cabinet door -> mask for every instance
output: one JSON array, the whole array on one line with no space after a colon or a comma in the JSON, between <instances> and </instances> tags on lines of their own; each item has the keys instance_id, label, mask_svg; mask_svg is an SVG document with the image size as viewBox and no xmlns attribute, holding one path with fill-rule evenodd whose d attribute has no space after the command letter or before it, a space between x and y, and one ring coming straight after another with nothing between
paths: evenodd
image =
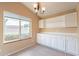
<instances>
[{"instance_id":1,"label":"cabinet door","mask_svg":"<svg viewBox=\"0 0 79 59\"><path fill-rule=\"evenodd\" d=\"M51 38L51 48L55 48L55 42L56 38L57 37L53 36Z\"/></svg>"},{"instance_id":2,"label":"cabinet door","mask_svg":"<svg viewBox=\"0 0 79 59\"><path fill-rule=\"evenodd\" d=\"M46 41L47 37L45 37L46 35L45 34L41 34L41 38L40 41L41 39L41 44L44 45L46 45Z\"/></svg>"},{"instance_id":3,"label":"cabinet door","mask_svg":"<svg viewBox=\"0 0 79 59\"><path fill-rule=\"evenodd\" d=\"M79 38L77 36L76 41L76 50L78 57L79 55Z\"/></svg>"},{"instance_id":4,"label":"cabinet door","mask_svg":"<svg viewBox=\"0 0 79 59\"><path fill-rule=\"evenodd\" d=\"M48 36L46 34L42 34L42 44L46 46L48 45L47 38L48 40Z\"/></svg>"},{"instance_id":5,"label":"cabinet door","mask_svg":"<svg viewBox=\"0 0 79 59\"><path fill-rule=\"evenodd\" d=\"M43 34L37 34L37 43L44 45L45 45L45 39L44 41L45 37Z\"/></svg>"},{"instance_id":6,"label":"cabinet door","mask_svg":"<svg viewBox=\"0 0 79 59\"><path fill-rule=\"evenodd\" d=\"M51 46L51 47L57 49L58 50L65 51L65 36L55 35L57 36L53 35L52 38L51 43L52 41Z\"/></svg>"},{"instance_id":7,"label":"cabinet door","mask_svg":"<svg viewBox=\"0 0 79 59\"><path fill-rule=\"evenodd\" d=\"M60 35L59 37L58 35L57 44L57 48L62 51L65 51L65 36L64 35Z\"/></svg>"},{"instance_id":8,"label":"cabinet door","mask_svg":"<svg viewBox=\"0 0 79 59\"><path fill-rule=\"evenodd\" d=\"M76 41L75 37L71 36L66 36L66 52L68 52L70 54L76 55Z\"/></svg>"},{"instance_id":9,"label":"cabinet door","mask_svg":"<svg viewBox=\"0 0 79 59\"><path fill-rule=\"evenodd\" d=\"M50 35L46 34L38 34L37 37L37 43L50 47L51 44L50 41L51 43L50 39Z\"/></svg>"},{"instance_id":10,"label":"cabinet door","mask_svg":"<svg viewBox=\"0 0 79 59\"><path fill-rule=\"evenodd\" d=\"M63 49L64 51L64 41L63 36L59 35L57 35L55 41L55 48L62 51Z\"/></svg>"},{"instance_id":11,"label":"cabinet door","mask_svg":"<svg viewBox=\"0 0 79 59\"><path fill-rule=\"evenodd\" d=\"M56 35L52 35L51 40L51 48L57 49L57 36Z\"/></svg>"},{"instance_id":12,"label":"cabinet door","mask_svg":"<svg viewBox=\"0 0 79 59\"><path fill-rule=\"evenodd\" d=\"M47 34L44 34L43 37L43 41L45 42L43 42L45 46L46 46L50 47L51 43L50 44L51 37L50 39L51 36Z\"/></svg>"},{"instance_id":13,"label":"cabinet door","mask_svg":"<svg viewBox=\"0 0 79 59\"><path fill-rule=\"evenodd\" d=\"M67 14L65 18L66 20L65 19L66 23L66 27L77 27L77 13L75 12L73 13Z\"/></svg>"},{"instance_id":14,"label":"cabinet door","mask_svg":"<svg viewBox=\"0 0 79 59\"><path fill-rule=\"evenodd\" d=\"M52 42L52 35L48 35L47 42L48 47L51 47L51 42L52 44L51 40Z\"/></svg>"},{"instance_id":15,"label":"cabinet door","mask_svg":"<svg viewBox=\"0 0 79 59\"><path fill-rule=\"evenodd\" d=\"M42 38L40 34L37 34L37 43L41 44Z\"/></svg>"},{"instance_id":16,"label":"cabinet door","mask_svg":"<svg viewBox=\"0 0 79 59\"><path fill-rule=\"evenodd\" d=\"M45 25L44 21L45 22L44 20L39 20L39 28L44 28L44 23Z\"/></svg>"},{"instance_id":17,"label":"cabinet door","mask_svg":"<svg viewBox=\"0 0 79 59\"><path fill-rule=\"evenodd\" d=\"M65 16L58 16L60 17L50 18L46 20L45 21L45 27L48 28L52 28L61 27L65 27Z\"/></svg>"}]
</instances>

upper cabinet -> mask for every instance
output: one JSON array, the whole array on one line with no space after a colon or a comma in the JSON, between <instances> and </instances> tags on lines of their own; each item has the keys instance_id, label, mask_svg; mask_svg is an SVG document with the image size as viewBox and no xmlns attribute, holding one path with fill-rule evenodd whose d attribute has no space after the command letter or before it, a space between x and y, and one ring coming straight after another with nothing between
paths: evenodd
<instances>
[{"instance_id":1,"label":"upper cabinet","mask_svg":"<svg viewBox=\"0 0 79 59\"><path fill-rule=\"evenodd\" d=\"M65 16L61 16L57 17L48 19L45 20L45 28L51 28L60 27L64 27L65 25Z\"/></svg>"},{"instance_id":2,"label":"upper cabinet","mask_svg":"<svg viewBox=\"0 0 79 59\"><path fill-rule=\"evenodd\" d=\"M65 15L65 19L66 27L77 27L77 12L73 12L75 13L72 13Z\"/></svg>"},{"instance_id":3,"label":"upper cabinet","mask_svg":"<svg viewBox=\"0 0 79 59\"><path fill-rule=\"evenodd\" d=\"M71 13L64 15L53 18L45 19L40 20L39 23L39 28L52 28L65 27L77 27L77 13L75 12L73 13Z\"/></svg>"},{"instance_id":4,"label":"upper cabinet","mask_svg":"<svg viewBox=\"0 0 79 59\"><path fill-rule=\"evenodd\" d=\"M45 25L45 20L40 20L39 23L39 28L45 28L44 23Z\"/></svg>"}]
</instances>

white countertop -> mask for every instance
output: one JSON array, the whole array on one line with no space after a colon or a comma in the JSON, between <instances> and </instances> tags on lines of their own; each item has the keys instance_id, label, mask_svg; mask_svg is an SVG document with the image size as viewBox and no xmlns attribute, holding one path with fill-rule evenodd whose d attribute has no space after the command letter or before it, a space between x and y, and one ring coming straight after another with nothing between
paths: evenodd
<instances>
[{"instance_id":1,"label":"white countertop","mask_svg":"<svg viewBox=\"0 0 79 59\"><path fill-rule=\"evenodd\" d=\"M52 34L57 35L75 35L76 37L77 33L66 33L54 32L41 32L37 34L49 34L54 35Z\"/></svg>"}]
</instances>

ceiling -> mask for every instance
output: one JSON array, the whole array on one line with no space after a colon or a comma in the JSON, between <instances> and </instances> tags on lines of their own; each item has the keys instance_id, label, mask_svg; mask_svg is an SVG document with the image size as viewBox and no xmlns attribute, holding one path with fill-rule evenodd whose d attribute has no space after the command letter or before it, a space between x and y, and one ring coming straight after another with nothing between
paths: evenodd
<instances>
[{"instance_id":1,"label":"ceiling","mask_svg":"<svg viewBox=\"0 0 79 59\"><path fill-rule=\"evenodd\" d=\"M68 10L76 8L76 7L78 3L79 2L41 2L41 5L44 6L45 6L46 10L44 14L40 13L38 13L38 16L41 18L45 18L46 16L50 16L54 14L62 12ZM34 2L24 2L21 4L23 4L29 8L33 13L34 11L33 6Z\"/></svg>"}]
</instances>

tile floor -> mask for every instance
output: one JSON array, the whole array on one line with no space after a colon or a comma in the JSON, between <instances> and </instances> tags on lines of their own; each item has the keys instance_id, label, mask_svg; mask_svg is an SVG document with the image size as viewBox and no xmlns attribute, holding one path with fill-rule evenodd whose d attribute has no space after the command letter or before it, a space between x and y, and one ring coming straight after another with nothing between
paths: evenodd
<instances>
[{"instance_id":1,"label":"tile floor","mask_svg":"<svg viewBox=\"0 0 79 59\"><path fill-rule=\"evenodd\" d=\"M63 56L67 55L68 56L73 56L69 54L66 54L63 52L53 49L40 45L35 45L35 46L25 49L24 50L19 52L12 55L10 56Z\"/></svg>"}]
</instances>

